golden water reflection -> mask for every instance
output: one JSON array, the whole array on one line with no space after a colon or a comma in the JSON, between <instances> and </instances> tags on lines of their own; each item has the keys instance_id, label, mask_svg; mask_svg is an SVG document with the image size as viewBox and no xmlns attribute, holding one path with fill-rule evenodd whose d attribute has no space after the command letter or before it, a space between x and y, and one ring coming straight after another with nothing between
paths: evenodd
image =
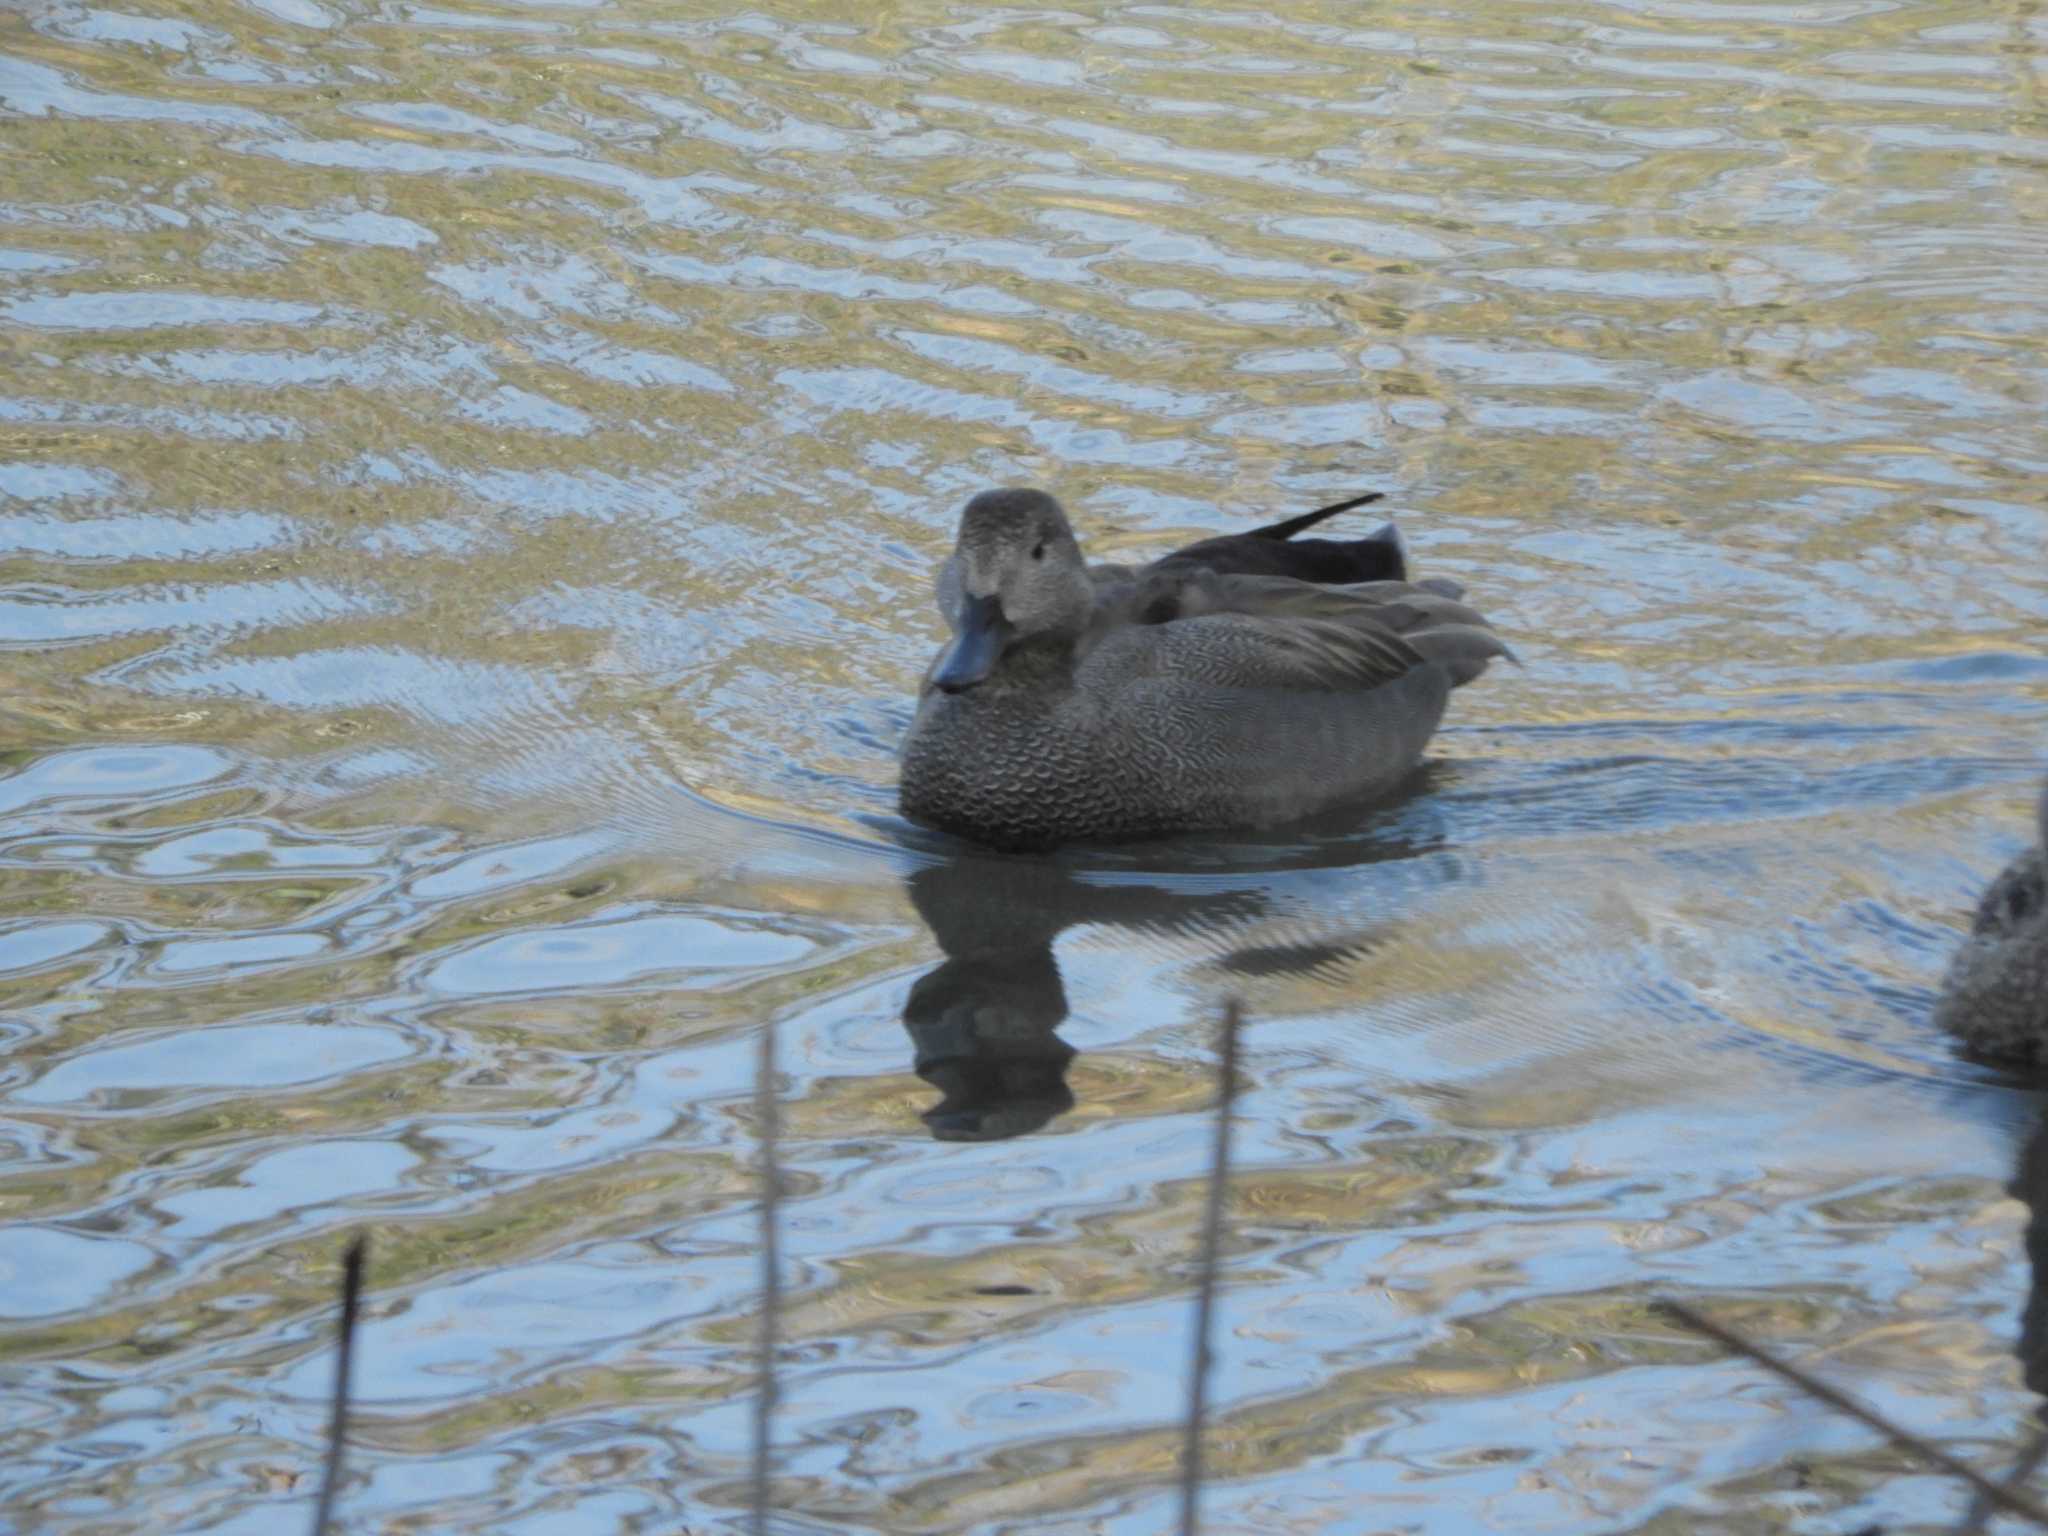
<instances>
[{"instance_id":1,"label":"golden water reflection","mask_svg":"<svg viewBox=\"0 0 2048 1536\"><path fill-rule=\"evenodd\" d=\"M2024 3L1482 5L1370 14L1330 2L1005 8L375 0L53 1L0 14L0 1524L31 1530L264 1530L300 1517L322 1441L335 1263L350 1231L376 1237L349 1520L411 1529L701 1528L743 1501L754 1284L751 1065L762 1020L782 1032L791 1296L778 1491L789 1517L844 1531L1155 1531L1167 1520L1219 999L1241 995L1251 1018L1224 1287L1209 1516L1219 1530L1728 1530L1953 1524L1960 1495L1657 1320L1648 1301L1679 1289L1987 1463L2023 1439L2040 1377L2030 1263L2039 1105L1932 1036L1928 996L1976 889L2018 846L2044 749L2042 24ZM1364 490L1386 489L1425 570L1464 582L1524 660L1461 692L1416 793L1358 823L1282 839L1004 864L937 847L894 817L894 749L939 629L928 581L968 493L1017 480L1057 489L1091 549L1132 556Z\"/></svg>"}]
</instances>

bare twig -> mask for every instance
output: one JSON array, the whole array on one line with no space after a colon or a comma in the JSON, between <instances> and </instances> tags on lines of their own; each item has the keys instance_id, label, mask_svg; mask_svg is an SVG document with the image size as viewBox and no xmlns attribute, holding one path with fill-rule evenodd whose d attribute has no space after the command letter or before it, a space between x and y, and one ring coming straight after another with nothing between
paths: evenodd
<instances>
[{"instance_id":1,"label":"bare twig","mask_svg":"<svg viewBox=\"0 0 2048 1536\"><path fill-rule=\"evenodd\" d=\"M776 1039L773 1021L762 1022L755 1099L761 1182L760 1225L761 1292L750 1504L752 1536L768 1536L772 1419L777 1400L775 1365L780 1333L779 1205L782 1191L778 1157L779 1105L776 1089Z\"/></svg>"},{"instance_id":2,"label":"bare twig","mask_svg":"<svg viewBox=\"0 0 2048 1536\"><path fill-rule=\"evenodd\" d=\"M1908 1450L1930 1464L1968 1483L1980 1497L1999 1509L2023 1516L2048 1531L2048 1510L2015 1488L2002 1487L1973 1467L1921 1437L1896 1425L1845 1393L1809 1373L1775 1357L1753 1343L1683 1303L1668 1298L1652 1304L1689 1328L1706 1336L1794 1384L1826 1404L1882 1434L1896 1446Z\"/></svg>"},{"instance_id":3,"label":"bare twig","mask_svg":"<svg viewBox=\"0 0 2048 1536\"><path fill-rule=\"evenodd\" d=\"M1202 1459L1209 1373L1213 1358L1210 1340L1224 1207L1230 1170L1232 1114L1236 1093L1241 1007L1235 998L1226 1004L1220 1040L1219 1087L1210 1174L1207 1188L1198 1264L1197 1295L1181 1472L1181 1536L1195 1536L1199 1529L1199 1501L1203 1472Z\"/></svg>"},{"instance_id":4,"label":"bare twig","mask_svg":"<svg viewBox=\"0 0 2048 1536\"><path fill-rule=\"evenodd\" d=\"M2003 1479L2003 1487L2016 1492L2022 1490L2048 1454L2048 1426L2037 1429L2033 1438ZM1994 1512L1993 1503L1980 1492L1974 1497L1956 1536L1977 1536L1987 1527Z\"/></svg>"},{"instance_id":5,"label":"bare twig","mask_svg":"<svg viewBox=\"0 0 2048 1536\"><path fill-rule=\"evenodd\" d=\"M325 1536L343 1469L354 1347L368 1243L367 1234L358 1234L344 1250L337 1363L328 1435L328 1446L322 1482L312 1526L312 1536Z\"/></svg>"}]
</instances>

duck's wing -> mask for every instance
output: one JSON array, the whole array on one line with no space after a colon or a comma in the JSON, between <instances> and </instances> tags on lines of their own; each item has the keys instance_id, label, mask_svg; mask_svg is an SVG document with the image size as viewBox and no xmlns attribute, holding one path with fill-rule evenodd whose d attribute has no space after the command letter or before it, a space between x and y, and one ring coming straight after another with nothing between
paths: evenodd
<instances>
[{"instance_id":1,"label":"duck's wing","mask_svg":"<svg viewBox=\"0 0 2048 1536\"><path fill-rule=\"evenodd\" d=\"M1353 602L1364 606L1362 621L1380 625L1400 637L1426 659L1446 665L1454 687L1475 680L1495 657L1515 660L1513 653L1480 612L1463 602L1463 591L1455 583L1439 578L1417 583L1378 582L1339 587L1309 587L1307 594L1279 591L1264 599L1290 609L1299 608L1342 620Z\"/></svg>"},{"instance_id":2,"label":"duck's wing","mask_svg":"<svg viewBox=\"0 0 2048 1536\"><path fill-rule=\"evenodd\" d=\"M1272 576L1221 576L1209 571L1148 592L1154 607L1171 606L1171 613L1125 629L1148 638L1161 670L1183 671L1218 686L1339 691L1377 687L1429 662L1444 665L1454 687L1479 676L1492 658L1512 654L1480 613L1443 591L1396 581L1330 587Z\"/></svg>"},{"instance_id":3,"label":"duck's wing","mask_svg":"<svg viewBox=\"0 0 2048 1536\"><path fill-rule=\"evenodd\" d=\"M1426 661L1421 654L1392 632L1367 624L1232 613L1182 620L1160 630L1164 667L1210 686L1292 692L1361 692L1397 680Z\"/></svg>"}]
</instances>

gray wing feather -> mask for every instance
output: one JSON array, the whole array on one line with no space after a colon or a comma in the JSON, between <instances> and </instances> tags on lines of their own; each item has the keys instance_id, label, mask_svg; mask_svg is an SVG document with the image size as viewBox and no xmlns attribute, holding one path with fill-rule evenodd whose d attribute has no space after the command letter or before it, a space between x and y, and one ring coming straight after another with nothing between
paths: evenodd
<instances>
[{"instance_id":1,"label":"gray wing feather","mask_svg":"<svg viewBox=\"0 0 2048 1536\"><path fill-rule=\"evenodd\" d=\"M1213 686L1322 691L1367 691L1432 661L1444 665L1456 686L1477 677L1491 658L1511 654L1479 613L1448 595L1402 582L1320 585L1283 577L1233 576L1197 571L1140 579L1137 592L1108 615L1098 610L1098 641L1110 635L1148 637L1152 673L1176 673Z\"/></svg>"},{"instance_id":2,"label":"gray wing feather","mask_svg":"<svg viewBox=\"0 0 2048 1536\"><path fill-rule=\"evenodd\" d=\"M1206 663L1203 680L1218 686L1265 688L1293 691L1361 691L1398 679L1425 659L1400 637L1371 623L1220 613L1167 627L1167 643Z\"/></svg>"}]
</instances>

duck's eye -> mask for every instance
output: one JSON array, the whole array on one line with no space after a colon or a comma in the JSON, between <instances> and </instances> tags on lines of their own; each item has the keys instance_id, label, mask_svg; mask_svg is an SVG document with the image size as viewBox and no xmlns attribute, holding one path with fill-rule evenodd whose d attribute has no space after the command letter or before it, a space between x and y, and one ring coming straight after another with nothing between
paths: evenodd
<instances>
[{"instance_id":1,"label":"duck's eye","mask_svg":"<svg viewBox=\"0 0 2048 1536\"><path fill-rule=\"evenodd\" d=\"M1031 558L1035 561L1043 559L1046 547L1045 542L1041 541L1033 547L1031 554Z\"/></svg>"}]
</instances>

